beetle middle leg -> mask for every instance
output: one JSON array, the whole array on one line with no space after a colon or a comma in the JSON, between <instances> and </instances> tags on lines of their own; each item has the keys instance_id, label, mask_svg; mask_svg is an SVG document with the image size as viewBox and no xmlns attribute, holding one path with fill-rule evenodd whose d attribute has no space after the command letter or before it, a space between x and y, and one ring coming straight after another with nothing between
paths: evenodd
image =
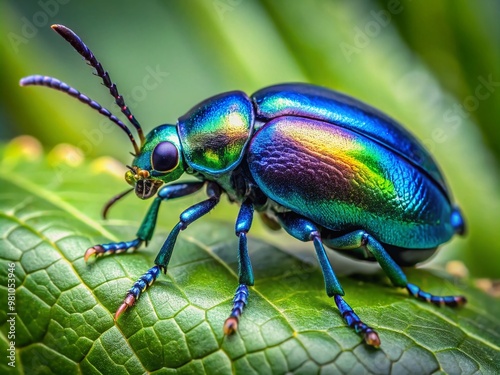
<instances>
[{"instance_id":1,"label":"beetle middle leg","mask_svg":"<svg viewBox=\"0 0 500 375\"><path fill-rule=\"evenodd\" d=\"M129 290L122 304L117 310L115 314L115 320L117 320L121 314L134 304L145 290L151 286L162 271L166 274L168 265L178 236L181 230L185 229L192 223L209 212L219 203L221 194L221 188L215 183L209 182L207 185L207 194L209 198L194 205L183 211L180 216L180 221L174 227L162 246L155 260L155 265L151 268L137 280Z\"/></svg>"},{"instance_id":2,"label":"beetle middle leg","mask_svg":"<svg viewBox=\"0 0 500 375\"><path fill-rule=\"evenodd\" d=\"M151 205L134 239L129 241L108 243L106 244L99 244L89 248L84 255L84 260L87 261L93 254L96 257L125 252L129 250L134 250L140 247L144 241L146 243L152 238L156 224L160 203L165 200L183 197L196 192L203 187L205 182L195 181L191 182L178 183L165 186L159 190L158 194Z\"/></svg>"},{"instance_id":3,"label":"beetle middle leg","mask_svg":"<svg viewBox=\"0 0 500 375\"><path fill-rule=\"evenodd\" d=\"M406 288L410 295L417 298L440 306L444 305L454 307L464 305L467 299L463 296L437 296L423 291L417 286L408 282L406 276L399 265L391 257L384 248L382 244L371 235L363 230L357 230L336 238L330 238L325 241L326 245L335 249L346 250L364 248L373 255L393 284L399 287Z\"/></svg>"},{"instance_id":4,"label":"beetle middle leg","mask_svg":"<svg viewBox=\"0 0 500 375\"><path fill-rule=\"evenodd\" d=\"M254 208L252 203L248 200L241 205L235 227L235 232L239 239L239 253L238 258L239 272L239 285L236 290L233 300L233 307L229 317L226 320L224 324L224 333L228 336L237 330L239 319L247 302L249 292L248 291L248 286L254 285L254 277L252 267L248 253L247 239L246 235L250 229L252 223Z\"/></svg>"},{"instance_id":5,"label":"beetle middle leg","mask_svg":"<svg viewBox=\"0 0 500 375\"><path fill-rule=\"evenodd\" d=\"M358 333L362 335L367 344L376 347L380 346L380 339L376 331L364 323L342 297L345 294L332 268L323 245L319 229L312 221L294 213L290 212L277 215L279 221L283 228L292 236L302 241L313 241L319 263L323 273L326 292L329 297L333 297L338 309L346 323Z\"/></svg>"}]
</instances>

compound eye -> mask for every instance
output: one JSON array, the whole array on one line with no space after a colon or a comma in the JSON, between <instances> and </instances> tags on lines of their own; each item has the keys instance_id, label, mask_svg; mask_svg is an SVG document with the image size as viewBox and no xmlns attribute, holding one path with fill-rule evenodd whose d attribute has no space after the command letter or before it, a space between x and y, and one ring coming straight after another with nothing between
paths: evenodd
<instances>
[{"instance_id":1,"label":"compound eye","mask_svg":"<svg viewBox=\"0 0 500 375\"><path fill-rule=\"evenodd\" d=\"M151 162L153 169L159 172L168 172L172 170L178 165L179 161L179 156L177 147L171 142L165 141L158 144L153 151L151 158Z\"/></svg>"}]
</instances>

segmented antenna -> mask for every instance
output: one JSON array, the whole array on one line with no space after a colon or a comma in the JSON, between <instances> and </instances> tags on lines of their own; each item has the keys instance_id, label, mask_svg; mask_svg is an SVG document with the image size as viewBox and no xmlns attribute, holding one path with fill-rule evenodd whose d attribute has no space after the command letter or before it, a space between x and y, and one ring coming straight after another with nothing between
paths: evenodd
<instances>
[{"instance_id":1,"label":"segmented antenna","mask_svg":"<svg viewBox=\"0 0 500 375\"><path fill-rule=\"evenodd\" d=\"M110 77L107 71L105 71L100 62L95 57L91 50L86 45L72 30L62 25L56 24L50 27L54 30L73 46L73 47L96 71L96 75L102 78L103 84L108 88L110 93L115 99L116 104L119 106L121 111L127 118L137 131L142 146L144 142L144 135L141 127L139 123L126 105L123 97L119 93L116 84L112 82Z\"/></svg>"},{"instance_id":2,"label":"segmented antenna","mask_svg":"<svg viewBox=\"0 0 500 375\"><path fill-rule=\"evenodd\" d=\"M53 77L37 75L33 75L20 79L20 86L28 86L33 85L44 86L64 92L84 103L108 118L122 129L128 136L134 148L136 154L140 154L140 150L129 128L107 109L103 107L98 103L67 84Z\"/></svg>"}]
</instances>

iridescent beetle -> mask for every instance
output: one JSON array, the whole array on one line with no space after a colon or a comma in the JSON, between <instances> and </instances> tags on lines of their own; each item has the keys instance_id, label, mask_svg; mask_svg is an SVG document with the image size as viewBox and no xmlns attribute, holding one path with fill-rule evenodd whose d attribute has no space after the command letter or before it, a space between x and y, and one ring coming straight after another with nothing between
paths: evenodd
<instances>
[{"instance_id":1,"label":"iridescent beetle","mask_svg":"<svg viewBox=\"0 0 500 375\"><path fill-rule=\"evenodd\" d=\"M231 335L236 329L254 279L247 248L247 233L250 229L255 209L266 224L274 229L281 227L300 241L312 241L322 270L327 294L332 297L346 323L364 337L366 344L380 346L379 336L372 328L363 323L343 298L344 292L327 258L324 245L358 259L377 261L395 286L407 289L412 296L438 305L459 306L467 302L464 296L435 296L408 282L400 266L413 265L430 257L437 247L455 235L464 233L464 220L458 208L453 206L450 193L442 175L431 156L401 125L377 110L352 98L327 89L306 84L284 84L263 88L250 97L240 91L224 93L205 100L179 119L177 125L160 125L144 137L141 127L126 105L116 86L90 50L74 32L61 25L52 25L53 29L71 44L96 71L122 111L137 131L141 144L137 143L129 128L102 106L56 78L34 75L22 79L20 85L42 85L65 92L100 112L126 132L134 148L135 157L124 178L133 187L110 200L105 207L104 216L111 205L133 189L140 199L155 198L134 239L124 242L96 245L86 251L84 258L136 249L152 238L161 201L190 195L206 185L207 199L186 209L164 243L151 268L134 283L115 315L115 320L139 299L141 293L151 286L162 271L166 273L176 239L180 231L213 209L223 193L241 206L235 228L239 241L239 284L235 293L232 310L224 325L224 332ZM192 175L197 181L167 184L178 179L184 172Z\"/></svg>"}]
</instances>

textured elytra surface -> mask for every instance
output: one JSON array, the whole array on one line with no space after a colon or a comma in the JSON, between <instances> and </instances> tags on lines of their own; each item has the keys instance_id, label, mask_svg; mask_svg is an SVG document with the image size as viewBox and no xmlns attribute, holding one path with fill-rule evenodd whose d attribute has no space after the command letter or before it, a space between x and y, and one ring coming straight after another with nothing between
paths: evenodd
<instances>
[{"instance_id":1,"label":"textured elytra surface","mask_svg":"<svg viewBox=\"0 0 500 375\"><path fill-rule=\"evenodd\" d=\"M383 344L379 350L366 347L352 330L347 328L323 290L323 281L319 268L288 254L286 244L278 248L251 236L250 245L256 280L237 335L223 337L222 325L230 310L232 295L237 285L236 260L237 239L230 224L218 221L211 214L181 233L167 276L162 275L132 310L127 312L115 323L112 316L131 284L152 265L156 252L181 210L202 196L166 203L160 213L162 221L151 244L138 252L107 257L87 265L83 260L84 249L98 242L131 238L142 218L146 204L130 197L112 212L113 221L105 222L98 218L99 208L108 197L125 186L113 177L96 172L96 163L74 170L58 169L56 173L41 162L6 163L3 159L0 199L0 301L7 301L6 280L7 263L16 263L16 369L7 367L5 356L0 363L2 373L103 373L107 374L180 373L320 373L495 373L500 371L500 303L468 286L466 282L443 278L421 269L407 272L411 281L436 294L465 293L470 303L463 309L438 308L409 298L404 291L392 288L383 276L341 278L349 302L365 322L377 328ZM2 307L0 348L4 354L7 348L7 327L5 311ZM304 252L313 250L303 244Z\"/></svg>"}]
</instances>

